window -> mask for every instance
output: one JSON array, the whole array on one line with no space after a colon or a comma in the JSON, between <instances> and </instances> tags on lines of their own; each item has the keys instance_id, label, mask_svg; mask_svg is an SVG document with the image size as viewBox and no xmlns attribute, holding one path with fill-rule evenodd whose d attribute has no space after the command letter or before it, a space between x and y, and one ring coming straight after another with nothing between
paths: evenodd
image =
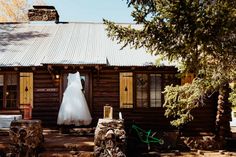
<instances>
[{"instance_id":1,"label":"window","mask_svg":"<svg viewBox=\"0 0 236 157\"><path fill-rule=\"evenodd\" d=\"M148 75L146 74L137 74L136 77L136 103L137 107L148 107L148 93L149 95L148 90L149 92L148 83Z\"/></svg>"},{"instance_id":2,"label":"window","mask_svg":"<svg viewBox=\"0 0 236 157\"><path fill-rule=\"evenodd\" d=\"M0 108L3 109L16 109L18 107L17 98L18 82L18 78L17 74L12 74L8 73L10 74L1 74L0 77Z\"/></svg>"},{"instance_id":3,"label":"window","mask_svg":"<svg viewBox=\"0 0 236 157\"><path fill-rule=\"evenodd\" d=\"M157 107L161 107L161 101L162 93L161 95L162 90L161 85L161 74L136 74L136 106L139 108Z\"/></svg>"},{"instance_id":4,"label":"window","mask_svg":"<svg viewBox=\"0 0 236 157\"><path fill-rule=\"evenodd\" d=\"M161 107L161 98L162 96L161 91L162 93L161 84L162 84L161 81L161 74L150 74L150 107Z\"/></svg>"},{"instance_id":5,"label":"window","mask_svg":"<svg viewBox=\"0 0 236 157\"><path fill-rule=\"evenodd\" d=\"M125 72L127 73L120 73L120 108L133 108L133 73L129 72Z\"/></svg>"},{"instance_id":6,"label":"window","mask_svg":"<svg viewBox=\"0 0 236 157\"><path fill-rule=\"evenodd\" d=\"M180 83L180 80L177 78L175 73L162 74L146 73L140 73L134 74L130 72L126 72L124 73L120 73L120 108L133 108L134 103L136 108L151 108L162 107L163 98L162 91L166 85L170 85L171 84L175 85Z\"/></svg>"}]
</instances>

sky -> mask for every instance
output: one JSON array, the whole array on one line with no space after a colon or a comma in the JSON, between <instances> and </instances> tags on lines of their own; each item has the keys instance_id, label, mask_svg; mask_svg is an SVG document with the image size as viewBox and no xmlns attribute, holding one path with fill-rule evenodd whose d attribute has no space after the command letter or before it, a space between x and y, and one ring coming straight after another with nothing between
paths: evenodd
<instances>
[{"instance_id":1,"label":"sky","mask_svg":"<svg viewBox=\"0 0 236 157\"><path fill-rule=\"evenodd\" d=\"M71 22L96 22L101 23L103 18L116 22L123 23L133 23L132 17L130 16L132 9L127 7L126 0L44 0L44 1L47 5L51 5L55 6L60 16L60 21ZM33 4L31 3L38 0L29 0L29 4ZM43 0L39 0L37 1L41 1Z\"/></svg>"}]
</instances>

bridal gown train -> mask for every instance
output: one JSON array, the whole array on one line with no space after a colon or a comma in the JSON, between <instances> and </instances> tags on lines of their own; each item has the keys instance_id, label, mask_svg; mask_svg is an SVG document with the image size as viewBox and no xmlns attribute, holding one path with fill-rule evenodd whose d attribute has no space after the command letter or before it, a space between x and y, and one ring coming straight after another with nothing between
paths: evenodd
<instances>
[{"instance_id":1,"label":"bridal gown train","mask_svg":"<svg viewBox=\"0 0 236 157\"><path fill-rule=\"evenodd\" d=\"M60 108L57 121L57 124L62 125L73 125L77 126L84 125L88 125L91 123L92 119L84 94L82 91L82 86L79 72L73 74L70 73L68 76L68 84L66 89L63 95L63 99Z\"/></svg>"}]
</instances>

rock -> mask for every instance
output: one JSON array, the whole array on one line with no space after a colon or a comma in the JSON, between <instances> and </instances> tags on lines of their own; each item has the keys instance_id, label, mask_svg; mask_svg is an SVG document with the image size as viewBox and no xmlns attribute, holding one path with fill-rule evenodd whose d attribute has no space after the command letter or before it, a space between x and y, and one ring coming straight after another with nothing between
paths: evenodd
<instances>
[{"instance_id":1,"label":"rock","mask_svg":"<svg viewBox=\"0 0 236 157\"><path fill-rule=\"evenodd\" d=\"M108 139L112 139L112 138L114 135L114 131L112 130L108 130L105 135L105 138Z\"/></svg>"},{"instance_id":2,"label":"rock","mask_svg":"<svg viewBox=\"0 0 236 157\"><path fill-rule=\"evenodd\" d=\"M123 124L123 120L107 119L99 119L97 126L95 130L95 137L94 142L95 146L94 149L94 153L95 157L112 157L110 156L119 157L126 157L125 153L126 141L126 135Z\"/></svg>"},{"instance_id":3,"label":"rock","mask_svg":"<svg viewBox=\"0 0 236 157\"><path fill-rule=\"evenodd\" d=\"M76 155L80 152L76 151L70 151L70 154L75 155Z\"/></svg>"},{"instance_id":4,"label":"rock","mask_svg":"<svg viewBox=\"0 0 236 157\"><path fill-rule=\"evenodd\" d=\"M221 155L225 154L225 151L223 150L219 150L219 152Z\"/></svg>"},{"instance_id":5,"label":"rock","mask_svg":"<svg viewBox=\"0 0 236 157\"><path fill-rule=\"evenodd\" d=\"M201 150L197 150L197 154L200 155L204 155L204 154Z\"/></svg>"},{"instance_id":6,"label":"rock","mask_svg":"<svg viewBox=\"0 0 236 157\"><path fill-rule=\"evenodd\" d=\"M37 151L42 145L44 141L43 132L40 120L15 120L11 122L10 131L9 129L10 143L10 153L13 154L21 156L37 156Z\"/></svg>"}]
</instances>

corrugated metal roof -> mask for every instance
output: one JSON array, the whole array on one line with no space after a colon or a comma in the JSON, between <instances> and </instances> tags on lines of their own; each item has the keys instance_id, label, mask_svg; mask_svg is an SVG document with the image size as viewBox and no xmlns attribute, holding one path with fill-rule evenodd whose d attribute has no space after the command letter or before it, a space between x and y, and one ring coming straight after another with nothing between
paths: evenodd
<instances>
[{"instance_id":1,"label":"corrugated metal roof","mask_svg":"<svg viewBox=\"0 0 236 157\"><path fill-rule=\"evenodd\" d=\"M10 25L12 29L8 30L2 30L0 33L0 66L39 66L45 64L79 64L83 65L102 64L113 66L139 66L154 65L157 57L150 54L146 53L144 49L139 49L137 50L126 47L120 51L122 45L118 44L107 37L104 24L88 23L77 23L55 24L50 23L48 24L35 24L22 24ZM170 65L166 62L163 62L163 65Z\"/></svg>"}]
</instances>

